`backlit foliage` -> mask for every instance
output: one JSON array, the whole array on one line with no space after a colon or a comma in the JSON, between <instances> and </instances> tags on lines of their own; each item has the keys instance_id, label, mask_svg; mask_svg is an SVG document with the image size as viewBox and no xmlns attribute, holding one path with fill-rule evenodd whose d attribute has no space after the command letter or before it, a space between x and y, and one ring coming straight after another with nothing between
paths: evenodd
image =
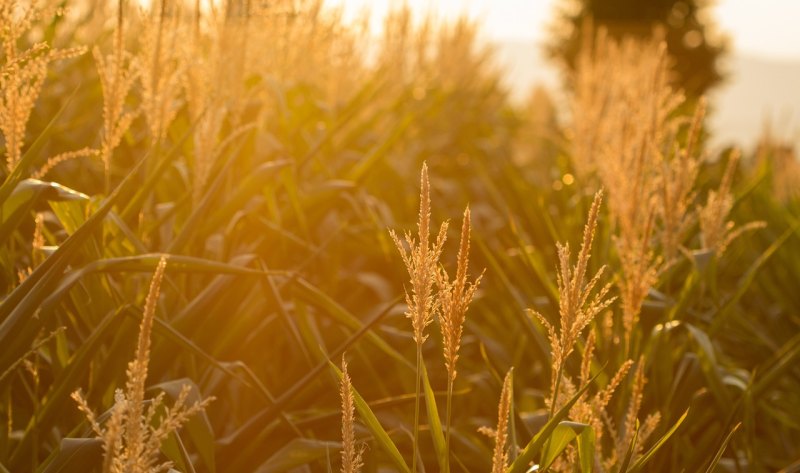
<instances>
[{"instance_id":1,"label":"backlit foliage","mask_svg":"<svg viewBox=\"0 0 800 473\"><path fill-rule=\"evenodd\" d=\"M714 103L684 94L671 78L681 58L670 58L663 31L636 40L588 30L567 93L568 111L540 88L526 108L512 102L476 25L465 19L445 23L403 7L390 12L377 35L364 17L351 21L321 0L197 2L158 0L145 7L129 1L0 1L0 150L5 158L0 203L0 471L124 472L360 471L622 471L778 471L800 458L800 429L792 420L800 405L798 295L794 285L800 278L796 161L790 145L765 137L755 161L747 150L710 152L705 120Z\"/></svg>"}]
</instances>

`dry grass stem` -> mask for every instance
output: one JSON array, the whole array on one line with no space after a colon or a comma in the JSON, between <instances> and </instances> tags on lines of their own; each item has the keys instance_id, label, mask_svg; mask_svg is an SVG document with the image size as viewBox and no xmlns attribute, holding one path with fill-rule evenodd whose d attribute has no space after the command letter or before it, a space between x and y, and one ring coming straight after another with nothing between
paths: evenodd
<instances>
[{"instance_id":1,"label":"dry grass stem","mask_svg":"<svg viewBox=\"0 0 800 473\"><path fill-rule=\"evenodd\" d=\"M709 191L706 203L699 210L699 219L701 234L701 244L703 249L714 251L718 258L722 256L732 241L747 231L762 228L765 224L761 222L751 222L736 228L734 222L728 219L734 204L734 196L732 190L733 179L740 156L740 152L736 149L730 156L719 188L715 191Z\"/></svg>"},{"instance_id":2,"label":"dry grass stem","mask_svg":"<svg viewBox=\"0 0 800 473\"><path fill-rule=\"evenodd\" d=\"M48 159L45 164L31 175L32 178L37 179L41 179L47 175L52 169L62 163L82 157L92 156L96 156L100 154L100 151L89 148L83 148L78 150L62 153Z\"/></svg>"},{"instance_id":3,"label":"dry grass stem","mask_svg":"<svg viewBox=\"0 0 800 473\"><path fill-rule=\"evenodd\" d=\"M641 408L644 389L647 380L644 374L645 359L641 357L634 372L632 386L628 407L621 431L622 435L615 439L615 450L605 463L605 467L608 471L624 458L637 429L639 412ZM653 413L646 418L639 428L636 444L632 461L636 461L642 451L643 446L660 421L660 413Z\"/></svg>"},{"instance_id":4,"label":"dry grass stem","mask_svg":"<svg viewBox=\"0 0 800 473\"><path fill-rule=\"evenodd\" d=\"M390 233L402 257L411 280L411 294L406 290L407 317L411 319L414 339L417 347L416 366L416 392L414 434L414 455L412 465L412 472L416 473L418 446L419 411L421 384L422 345L427 337L423 331L432 322L436 308L435 300L433 296L433 286L436 279L438 261L446 238L447 222L442 223L437 239L431 245L430 236L430 194L427 165L423 164L421 174L421 185L418 230L418 240L414 239L409 232L405 234L405 245L392 230Z\"/></svg>"},{"instance_id":5,"label":"dry grass stem","mask_svg":"<svg viewBox=\"0 0 800 473\"><path fill-rule=\"evenodd\" d=\"M47 75L49 64L55 61L73 57L83 53L83 48L54 49L44 42L37 42L25 50L19 50L19 46L34 24L48 21L62 12L57 9L40 7L36 2L19 2L15 0L2 0L0 6L0 45L4 62L0 66L0 125L0 131L3 135L6 161L6 170L9 174L18 164L22 156L26 127Z\"/></svg>"},{"instance_id":6,"label":"dry grass stem","mask_svg":"<svg viewBox=\"0 0 800 473\"><path fill-rule=\"evenodd\" d=\"M145 391L150 353L150 339L162 280L168 259L162 256L151 282L140 326L135 357L128 366L125 390L116 390L115 401L105 425L101 425L80 390L73 392L72 397L86 417L95 434L103 441L104 455L102 473L150 473L170 470L171 462L158 463L161 445L168 436L187 422L190 417L204 410L212 397L192 404L187 403L191 390L189 385L184 385L172 407L165 407L163 400L163 392L149 402L149 407L145 402ZM164 414L156 419L157 413L164 406Z\"/></svg>"},{"instance_id":7,"label":"dry grass stem","mask_svg":"<svg viewBox=\"0 0 800 473\"><path fill-rule=\"evenodd\" d=\"M615 298L607 298L610 284L603 286L594 294L594 290L603 274L606 267L601 267L593 277L587 280L588 265L603 192L598 192L595 196L584 231L582 244L575 266L571 265L569 244L558 245L559 267L558 280L560 322L558 330L543 316L537 312L531 311L541 322L547 330L553 357L552 402L551 409L555 409L555 401L558 397L558 383L564 363L571 352L582 331L594 318L599 313L610 305Z\"/></svg>"},{"instance_id":8,"label":"dry grass stem","mask_svg":"<svg viewBox=\"0 0 800 473\"><path fill-rule=\"evenodd\" d=\"M421 175L421 182L420 205L418 227L418 239L413 238L409 233L405 233L405 244L392 230L390 233L401 255L411 280L411 292L406 291L407 317L411 320L415 342L420 346L426 339L425 329L432 321L436 307L433 293L433 289L438 271L438 263L446 237L447 222L442 223L437 238L432 244L430 238L430 194L427 165L423 164Z\"/></svg>"},{"instance_id":9,"label":"dry grass stem","mask_svg":"<svg viewBox=\"0 0 800 473\"><path fill-rule=\"evenodd\" d=\"M443 268L437 274L437 283L438 291L437 296L440 313L440 325L443 341L443 350L445 365L448 375L446 426L446 445L445 449L448 459L444 467L449 470L449 455L451 432L452 400L453 385L457 374L456 368L463 330L466 312L480 283L482 275L477 277L474 281L468 281L468 271L471 225L469 207L464 212L457 263L456 277L452 282Z\"/></svg>"},{"instance_id":10,"label":"dry grass stem","mask_svg":"<svg viewBox=\"0 0 800 473\"><path fill-rule=\"evenodd\" d=\"M347 364L343 355L342 362L342 377L340 389L342 414L342 431L343 449L341 453L342 459L341 473L358 473L363 465L362 456L364 449L364 445L356 443L355 434L355 425L354 414L355 410L352 384L347 369Z\"/></svg>"},{"instance_id":11,"label":"dry grass stem","mask_svg":"<svg viewBox=\"0 0 800 473\"><path fill-rule=\"evenodd\" d=\"M492 473L503 473L507 467L508 459L508 454L506 446L508 437L508 422L511 410L513 390L513 367L506 375L503 384L498 410L498 418L497 427L494 433L494 440L495 442L492 459Z\"/></svg>"},{"instance_id":12,"label":"dry grass stem","mask_svg":"<svg viewBox=\"0 0 800 473\"><path fill-rule=\"evenodd\" d=\"M159 6L141 20L140 47L138 62L142 96L142 110L147 121L151 142L158 147L165 137L168 129L179 109L182 72L178 42L182 35L182 29L177 12L169 12L165 0L162 0Z\"/></svg>"},{"instance_id":13,"label":"dry grass stem","mask_svg":"<svg viewBox=\"0 0 800 473\"><path fill-rule=\"evenodd\" d=\"M654 220L654 210L652 204L646 215L644 225L636 232L624 233L614 239L619 257L621 269L621 276L617 283L620 293L625 346L626 351L631 350L631 339L635 327L638 322L642 306L651 287L657 282L663 259L655 252L651 245Z\"/></svg>"},{"instance_id":14,"label":"dry grass stem","mask_svg":"<svg viewBox=\"0 0 800 473\"><path fill-rule=\"evenodd\" d=\"M437 272L438 299L441 329L443 339L445 364L449 378L454 380L457 374L456 367L466 313L469 306L480 283L482 275L478 276L474 281L468 281L468 271L470 240L470 212L468 207L464 213L458 257L456 276L451 282L445 270L441 270Z\"/></svg>"},{"instance_id":15,"label":"dry grass stem","mask_svg":"<svg viewBox=\"0 0 800 473\"><path fill-rule=\"evenodd\" d=\"M124 39L124 2L120 0L118 4L117 21L111 53L105 57L98 47L92 49L103 94L103 127L100 154L104 169L106 192L110 191L110 176L111 156L139 113L139 109L126 110L125 102L137 77L139 70L133 56L125 50Z\"/></svg>"}]
</instances>

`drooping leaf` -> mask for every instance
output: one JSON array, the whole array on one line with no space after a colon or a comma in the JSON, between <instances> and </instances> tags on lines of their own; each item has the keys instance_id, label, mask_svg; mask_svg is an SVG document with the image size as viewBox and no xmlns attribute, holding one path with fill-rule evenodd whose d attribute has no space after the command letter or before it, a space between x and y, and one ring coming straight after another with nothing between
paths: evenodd
<instances>
[{"instance_id":1,"label":"drooping leaf","mask_svg":"<svg viewBox=\"0 0 800 473\"><path fill-rule=\"evenodd\" d=\"M543 470L547 469L564 450L568 445L586 430L592 428L586 424L567 421L561 421L551 434L548 446L539 466Z\"/></svg>"},{"instance_id":2,"label":"drooping leaf","mask_svg":"<svg viewBox=\"0 0 800 473\"><path fill-rule=\"evenodd\" d=\"M596 375L588 382L553 415L542 428L529 442L509 468L507 469L507 473L519 473L527 471L529 465L540 451L547 440L551 438L553 432L562 420L567 417L571 408L588 389L598 376Z\"/></svg>"},{"instance_id":3,"label":"drooping leaf","mask_svg":"<svg viewBox=\"0 0 800 473\"><path fill-rule=\"evenodd\" d=\"M103 455L103 444L100 439L92 438L67 438L62 439L60 447L58 451L43 471L45 473L87 473L99 470L102 463Z\"/></svg>"},{"instance_id":4,"label":"drooping leaf","mask_svg":"<svg viewBox=\"0 0 800 473\"><path fill-rule=\"evenodd\" d=\"M361 396L353 386L354 403L360 419L367 427L373 435L377 444L389 457L394 465L398 470L407 473L411 471L403 458L394 442L391 439L372 411L369 405ZM337 378L341 381L343 374L332 362L330 366Z\"/></svg>"},{"instance_id":5,"label":"drooping leaf","mask_svg":"<svg viewBox=\"0 0 800 473\"><path fill-rule=\"evenodd\" d=\"M329 455L338 455L342 448L342 443L336 442L299 438L295 438L275 452L269 459L254 470L254 473L276 473L288 471L298 467L310 464Z\"/></svg>"}]
</instances>

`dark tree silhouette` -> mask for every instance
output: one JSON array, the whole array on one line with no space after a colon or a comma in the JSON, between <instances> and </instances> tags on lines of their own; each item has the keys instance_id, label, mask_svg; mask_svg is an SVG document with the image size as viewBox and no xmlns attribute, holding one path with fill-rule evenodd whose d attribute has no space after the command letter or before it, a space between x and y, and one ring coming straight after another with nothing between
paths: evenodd
<instances>
[{"instance_id":1,"label":"dark tree silhouette","mask_svg":"<svg viewBox=\"0 0 800 473\"><path fill-rule=\"evenodd\" d=\"M654 29L660 26L664 27L668 51L675 61L675 84L683 89L689 97L698 97L721 82L725 76L720 67L720 57L728 50L726 38L714 32L713 22L707 15L706 9L712 2L708 0L564 0L559 7L556 20L553 24L549 40L545 46L547 54L552 58L563 62L570 70L574 69L576 56L582 41L582 25L590 18L595 28L604 26L612 37L618 38L629 35L642 37L651 35Z\"/></svg>"}]
</instances>

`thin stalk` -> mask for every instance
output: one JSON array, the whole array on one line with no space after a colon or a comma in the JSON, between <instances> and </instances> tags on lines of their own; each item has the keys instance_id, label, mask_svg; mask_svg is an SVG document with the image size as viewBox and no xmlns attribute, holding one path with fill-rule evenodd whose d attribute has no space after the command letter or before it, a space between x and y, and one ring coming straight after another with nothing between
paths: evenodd
<instances>
[{"instance_id":1,"label":"thin stalk","mask_svg":"<svg viewBox=\"0 0 800 473\"><path fill-rule=\"evenodd\" d=\"M421 368L422 356L421 343L417 343L416 380L415 414L414 426L413 447L412 473L416 473L417 469L418 441L419 421L420 402L421 382Z\"/></svg>"},{"instance_id":2,"label":"thin stalk","mask_svg":"<svg viewBox=\"0 0 800 473\"><path fill-rule=\"evenodd\" d=\"M454 381L452 377L448 377L447 397L446 418L445 450L444 467L444 473L449 473L450 469L450 449L451 427L452 399Z\"/></svg>"},{"instance_id":3,"label":"thin stalk","mask_svg":"<svg viewBox=\"0 0 800 473\"><path fill-rule=\"evenodd\" d=\"M122 77L124 56L124 16L125 0L118 0L117 22L114 43L114 79L109 92L110 97L116 98L119 93L119 88L122 81ZM104 166L104 176L105 194L108 195L111 191L110 168L110 162L112 151L109 141L108 136L114 129L115 124L111 120L109 116L109 120L104 123L104 135L102 146L102 154L101 158ZM123 113L120 109L117 119Z\"/></svg>"},{"instance_id":4,"label":"thin stalk","mask_svg":"<svg viewBox=\"0 0 800 473\"><path fill-rule=\"evenodd\" d=\"M553 418L556 408L556 403L560 387L563 370L566 361L562 360L562 361L559 365L556 375L554 387L552 395L551 404L549 412L548 421ZM542 453L542 458L546 457L549 449L550 443L549 437L545 442L543 446Z\"/></svg>"},{"instance_id":5,"label":"thin stalk","mask_svg":"<svg viewBox=\"0 0 800 473\"><path fill-rule=\"evenodd\" d=\"M552 395L553 397L551 401L550 411L549 414L549 418L552 418L555 412L555 407L558 394L558 391L560 388L561 379L565 363L563 361L559 365L556 375L555 383Z\"/></svg>"}]
</instances>

